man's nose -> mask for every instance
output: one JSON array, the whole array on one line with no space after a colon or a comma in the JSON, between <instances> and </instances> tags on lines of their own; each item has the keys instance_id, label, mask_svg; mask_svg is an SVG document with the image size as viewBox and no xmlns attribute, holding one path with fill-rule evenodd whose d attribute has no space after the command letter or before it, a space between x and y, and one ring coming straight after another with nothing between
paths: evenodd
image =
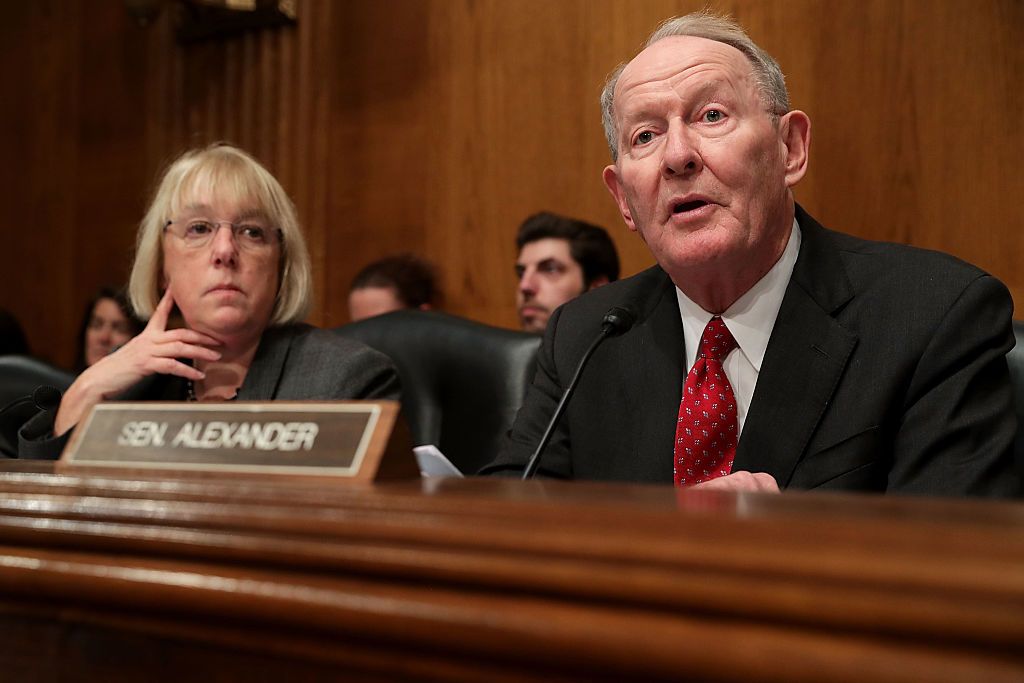
<instances>
[{"instance_id":1,"label":"man's nose","mask_svg":"<svg viewBox=\"0 0 1024 683\"><path fill-rule=\"evenodd\" d=\"M674 119L670 124L666 137L662 161L662 173L667 177L695 175L704 167L700 153L700 143L699 136L680 119Z\"/></svg>"},{"instance_id":2,"label":"man's nose","mask_svg":"<svg viewBox=\"0 0 1024 683\"><path fill-rule=\"evenodd\" d=\"M521 276L519 282L519 291L524 294L534 294L536 291L535 281L536 277L534 272L530 270L526 270Z\"/></svg>"}]
</instances>

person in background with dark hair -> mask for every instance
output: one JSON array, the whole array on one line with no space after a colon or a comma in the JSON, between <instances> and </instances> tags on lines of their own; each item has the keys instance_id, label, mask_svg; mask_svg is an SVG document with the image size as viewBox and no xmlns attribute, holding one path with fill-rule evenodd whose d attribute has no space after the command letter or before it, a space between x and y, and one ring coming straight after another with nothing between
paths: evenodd
<instances>
[{"instance_id":1,"label":"person in background with dark hair","mask_svg":"<svg viewBox=\"0 0 1024 683\"><path fill-rule=\"evenodd\" d=\"M15 316L5 309L0 309L0 355L28 355L30 352L26 337L22 328L19 322Z\"/></svg>"},{"instance_id":2,"label":"person in background with dark hair","mask_svg":"<svg viewBox=\"0 0 1024 683\"><path fill-rule=\"evenodd\" d=\"M401 254L376 261L364 267L356 276L351 285L348 298L349 313L352 322L394 311L405 309L429 310L439 306L440 298L434 269L429 263L410 254Z\"/></svg>"},{"instance_id":3,"label":"person in background with dark hair","mask_svg":"<svg viewBox=\"0 0 1024 683\"><path fill-rule=\"evenodd\" d=\"M78 349L74 368L76 372L81 372L128 341L144 329L144 324L135 316L124 291L108 287L102 287L86 306L78 335Z\"/></svg>"},{"instance_id":4,"label":"person in background with dark hair","mask_svg":"<svg viewBox=\"0 0 1024 683\"><path fill-rule=\"evenodd\" d=\"M527 218L519 228L516 239L518 253L515 270L518 279L517 308L523 331L540 334L544 332L550 315L559 306L585 292L618 279L619 273L619 260L614 244L608 234L603 228L578 220L543 211Z\"/></svg>"}]
</instances>

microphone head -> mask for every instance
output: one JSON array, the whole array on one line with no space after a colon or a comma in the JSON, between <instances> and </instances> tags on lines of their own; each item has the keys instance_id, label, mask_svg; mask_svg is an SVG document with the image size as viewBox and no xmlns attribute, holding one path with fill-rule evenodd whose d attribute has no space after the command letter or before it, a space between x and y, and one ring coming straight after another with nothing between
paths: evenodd
<instances>
[{"instance_id":1,"label":"microphone head","mask_svg":"<svg viewBox=\"0 0 1024 683\"><path fill-rule=\"evenodd\" d=\"M618 336L630 330L636 322L636 314L633 308L627 305L622 306L613 306L605 315L602 322L602 328L605 332L607 336Z\"/></svg>"},{"instance_id":2,"label":"microphone head","mask_svg":"<svg viewBox=\"0 0 1024 683\"><path fill-rule=\"evenodd\" d=\"M32 400L39 409L49 412L58 407L62 397L62 393L57 389L51 386L45 385L41 385L34 390L32 394Z\"/></svg>"}]
</instances>

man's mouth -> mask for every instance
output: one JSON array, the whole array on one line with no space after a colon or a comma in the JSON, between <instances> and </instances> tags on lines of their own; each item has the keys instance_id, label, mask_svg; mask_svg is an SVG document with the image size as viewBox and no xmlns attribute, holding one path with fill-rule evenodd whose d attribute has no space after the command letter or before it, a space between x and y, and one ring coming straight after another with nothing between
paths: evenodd
<instances>
[{"instance_id":1,"label":"man's mouth","mask_svg":"<svg viewBox=\"0 0 1024 683\"><path fill-rule=\"evenodd\" d=\"M694 200L675 203L672 208L672 214L677 215L687 213L701 208L709 204L709 201L697 199L698 200Z\"/></svg>"}]
</instances>

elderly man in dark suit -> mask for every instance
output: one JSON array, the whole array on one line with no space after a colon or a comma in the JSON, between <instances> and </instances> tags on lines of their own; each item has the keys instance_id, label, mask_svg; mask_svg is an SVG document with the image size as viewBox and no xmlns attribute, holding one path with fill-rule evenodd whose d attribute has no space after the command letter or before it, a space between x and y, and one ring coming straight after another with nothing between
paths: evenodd
<instances>
[{"instance_id":1,"label":"elderly man in dark suit","mask_svg":"<svg viewBox=\"0 0 1024 683\"><path fill-rule=\"evenodd\" d=\"M811 129L807 114L791 109L779 65L731 21L701 13L667 21L654 33L643 51L611 76L602 97L606 131L614 163L604 170L604 179L626 222L647 244L659 265L638 275L592 292L559 309L548 325L535 382L511 432L507 448L485 473L521 471L609 306L628 305L637 313L634 328L598 348L540 465L541 475L581 479L658 482L710 488L773 491L782 488L859 490L939 495L1010 495L1018 489L1010 452L1016 428L1005 356L1013 344L1010 297L1003 284L974 267L945 255L899 245L871 242L827 230L796 205L791 190L806 172Z\"/></svg>"}]
</instances>

